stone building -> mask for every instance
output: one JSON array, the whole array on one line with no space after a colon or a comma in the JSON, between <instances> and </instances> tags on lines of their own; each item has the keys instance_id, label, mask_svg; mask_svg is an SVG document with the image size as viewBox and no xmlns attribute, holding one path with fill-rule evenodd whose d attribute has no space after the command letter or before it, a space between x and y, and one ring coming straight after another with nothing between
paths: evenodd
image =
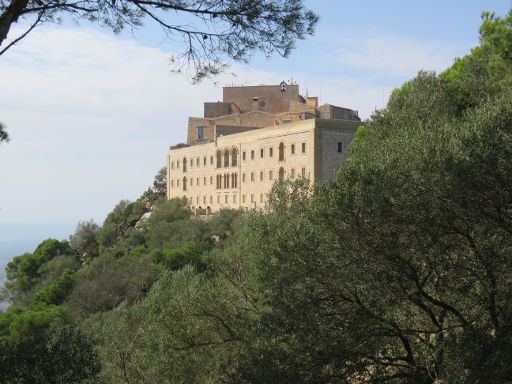
<instances>
[{"instance_id":1,"label":"stone building","mask_svg":"<svg viewBox=\"0 0 512 384\"><path fill-rule=\"evenodd\" d=\"M356 111L327 104L318 107L318 97L301 97L298 85L282 83L278 85L223 87L223 102L204 102L204 117L189 117L187 144L171 145L167 159L168 179L167 194L169 198L186 196L195 212L203 214L217 211L222 208L264 209L268 194L274 182L286 178L306 177L316 181L328 181L332 176L334 169L348 157L348 146L361 122Z\"/></svg>"}]
</instances>

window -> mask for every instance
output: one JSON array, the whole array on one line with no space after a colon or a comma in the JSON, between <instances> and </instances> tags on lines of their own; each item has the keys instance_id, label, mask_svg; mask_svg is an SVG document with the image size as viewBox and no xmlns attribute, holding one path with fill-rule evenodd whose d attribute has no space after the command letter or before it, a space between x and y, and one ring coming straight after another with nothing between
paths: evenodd
<instances>
[{"instance_id":1,"label":"window","mask_svg":"<svg viewBox=\"0 0 512 384\"><path fill-rule=\"evenodd\" d=\"M254 203L254 194L251 194L251 203Z\"/></svg>"},{"instance_id":2,"label":"window","mask_svg":"<svg viewBox=\"0 0 512 384\"><path fill-rule=\"evenodd\" d=\"M251 158L253 161L254 157L254 150L251 150Z\"/></svg>"},{"instance_id":3,"label":"window","mask_svg":"<svg viewBox=\"0 0 512 384\"><path fill-rule=\"evenodd\" d=\"M213 196L210 196L209 198L210 204L213 204Z\"/></svg>"},{"instance_id":4,"label":"window","mask_svg":"<svg viewBox=\"0 0 512 384\"><path fill-rule=\"evenodd\" d=\"M251 172L251 182L254 182L254 174L255 173Z\"/></svg>"},{"instance_id":5,"label":"window","mask_svg":"<svg viewBox=\"0 0 512 384\"><path fill-rule=\"evenodd\" d=\"M178 159L177 164L177 168L178 170L180 166L180 162Z\"/></svg>"},{"instance_id":6,"label":"window","mask_svg":"<svg viewBox=\"0 0 512 384\"><path fill-rule=\"evenodd\" d=\"M210 165L213 165L213 161L214 157L212 155L210 158Z\"/></svg>"},{"instance_id":7,"label":"window","mask_svg":"<svg viewBox=\"0 0 512 384\"><path fill-rule=\"evenodd\" d=\"M171 162L171 169L174 169L174 162L175 161Z\"/></svg>"},{"instance_id":8,"label":"window","mask_svg":"<svg viewBox=\"0 0 512 384\"><path fill-rule=\"evenodd\" d=\"M216 154L216 164L217 162L216 166L217 168L221 168L222 164L222 154L220 150L218 150Z\"/></svg>"},{"instance_id":9,"label":"window","mask_svg":"<svg viewBox=\"0 0 512 384\"><path fill-rule=\"evenodd\" d=\"M284 143L281 142L279 145L279 161L284 161Z\"/></svg>"},{"instance_id":10,"label":"window","mask_svg":"<svg viewBox=\"0 0 512 384\"><path fill-rule=\"evenodd\" d=\"M206 196L204 196L203 199L203 204L206 204Z\"/></svg>"},{"instance_id":11,"label":"window","mask_svg":"<svg viewBox=\"0 0 512 384\"><path fill-rule=\"evenodd\" d=\"M196 180L196 185L199 186L200 185L200 181L199 176Z\"/></svg>"},{"instance_id":12,"label":"window","mask_svg":"<svg viewBox=\"0 0 512 384\"><path fill-rule=\"evenodd\" d=\"M233 173L232 172L231 179L232 179L231 182L231 186L232 188L236 188L237 186L237 174Z\"/></svg>"},{"instance_id":13,"label":"window","mask_svg":"<svg viewBox=\"0 0 512 384\"><path fill-rule=\"evenodd\" d=\"M199 156L196 160L196 165L198 168L200 164L200 160Z\"/></svg>"},{"instance_id":14,"label":"window","mask_svg":"<svg viewBox=\"0 0 512 384\"><path fill-rule=\"evenodd\" d=\"M225 195L225 202L227 205L228 201L228 195Z\"/></svg>"},{"instance_id":15,"label":"window","mask_svg":"<svg viewBox=\"0 0 512 384\"><path fill-rule=\"evenodd\" d=\"M229 165L229 160L230 154L228 149L225 149L224 154L224 167L228 167Z\"/></svg>"},{"instance_id":16,"label":"window","mask_svg":"<svg viewBox=\"0 0 512 384\"><path fill-rule=\"evenodd\" d=\"M291 171L291 178L295 178L295 169L292 168Z\"/></svg>"},{"instance_id":17,"label":"window","mask_svg":"<svg viewBox=\"0 0 512 384\"><path fill-rule=\"evenodd\" d=\"M236 194L234 194L233 197L233 203L236 203L237 198L236 200Z\"/></svg>"},{"instance_id":18,"label":"window","mask_svg":"<svg viewBox=\"0 0 512 384\"><path fill-rule=\"evenodd\" d=\"M204 177L203 180L203 185L207 185L207 177Z\"/></svg>"},{"instance_id":19,"label":"window","mask_svg":"<svg viewBox=\"0 0 512 384\"><path fill-rule=\"evenodd\" d=\"M199 196L197 196L196 199L196 204L199 204Z\"/></svg>"},{"instance_id":20,"label":"window","mask_svg":"<svg viewBox=\"0 0 512 384\"><path fill-rule=\"evenodd\" d=\"M233 148L232 151L232 156L231 154L232 159L231 164L233 166L237 166L238 154L238 152L236 148Z\"/></svg>"},{"instance_id":21,"label":"window","mask_svg":"<svg viewBox=\"0 0 512 384\"><path fill-rule=\"evenodd\" d=\"M183 158L183 172L186 172L187 168L187 159L185 158Z\"/></svg>"},{"instance_id":22,"label":"window","mask_svg":"<svg viewBox=\"0 0 512 384\"><path fill-rule=\"evenodd\" d=\"M190 186L193 186L193 179L191 178L190 182Z\"/></svg>"},{"instance_id":23,"label":"window","mask_svg":"<svg viewBox=\"0 0 512 384\"><path fill-rule=\"evenodd\" d=\"M293 120L287 119L283 119L282 122L284 124L290 124L292 121Z\"/></svg>"},{"instance_id":24,"label":"window","mask_svg":"<svg viewBox=\"0 0 512 384\"><path fill-rule=\"evenodd\" d=\"M306 143L302 143L302 153L305 153L306 151Z\"/></svg>"},{"instance_id":25,"label":"window","mask_svg":"<svg viewBox=\"0 0 512 384\"><path fill-rule=\"evenodd\" d=\"M264 179L264 172L262 171L260 171L260 181L263 181Z\"/></svg>"},{"instance_id":26,"label":"window","mask_svg":"<svg viewBox=\"0 0 512 384\"><path fill-rule=\"evenodd\" d=\"M295 144L292 144L290 148L291 148L291 154L295 154Z\"/></svg>"},{"instance_id":27,"label":"window","mask_svg":"<svg viewBox=\"0 0 512 384\"><path fill-rule=\"evenodd\" d=\"M260 149L260 158L263 158L264 156L264 149Z\"/></svg>"},{"instance_id":28,"label":"window","mask_svg":"<svg viewBox=\"0 0 512 384\"><path fill-rule=\"evenodd\" d=\"M171 187L174 187L174 180L171 180Z\"/></svg>"},{"instance_id":29,"label":"window","mask_svg":"<svg viewBox=\"0 0 512 384\"><path fill-rule=\"evenodd\" d=\"M305 177L306 175L306 168L302 168L301 175L302 173L302 177Z\"/></svg>"},{"instance_id":30,"label":"window","mask_svg":"<svg viewBox=\"0 0 512 384\"><path fill-rule=\"evenodd\" d=\"M217 203L220 204L220 195L217 195Z\"/></svg>"},{"instance_id":31,"label":"window","mask_svg":"<svg viewBox=\"0 0 512 384\"><path fill-rule=\"evenodd\" d=\"M243 194L242 197L242 203L245 204L245 194Z\"/></svg>"},{"instance_id":32,"label":"window","mask_svg":"<svg viewBox=\"0 0 512 384\"><path fill-rule=\"evenodd\" d=\"M342 142L337 142L337 151L338 153L342 153Z\"/></svg>"},{"instance_id":33,"label":"window","mask_svg":"<svg viewBox=\"0 0 512 384\"><path fill-rule=\"evenodd\" d=\"M214 184L213 183L213 176L210 176L210 185Z\"/></svg>"},{"instance_id":34,"label":"window","mask_svg":"<svg viewBox=\"0 0 512 384\"><path fill-rule=\"evenodd\" d=\"M242 153L242 160L245 161L246 159L246 153L244 150Z\"/></svg>"},{"instance_id":35,"label":"window","mask_svg":"<svg viewBox=\"0 0 512 384\"><path fill-rule=\"evenodd\" d=\"M203 140L204 138L204 131L205 127L203 126L197 126L197 139L199 140Z\"/></svg>"},{"instance_id":36,"label":"window","mask_svg":"<svg viewBox=\"0 0 512 384\"><path fill-rule=\"evenodd\" d=\"M270 170L269 173L269 180L273 180L273 171Z\"/></svg>"},{"instance_id":37,"label":"window","mask_svg":"<svg viewBox=\"0 0 512 384\"><path fill-rule=\"evenodd\" d=\"M244 172L242 175L242 182L245 183L246 179L245 181L245 176L246 176Z\"/></svg>"},{"instance_id":38,"label":"window","mask_svg":"<svg viewBox=\"0 0 512 384\"><path fill-rule=\"evenodd\" d=\"M273 147L269 148L269 157L273 157L273 148L271 148Z\"/></svg>"},{"instance_id":39,"label":"window","mask_svg":"<svg viewBox=\"0 0 512 384\"><path fill-rule=\"evenodd\" d=\"M260 194L260 203L263 203L263 194Z\"/></svg>"},{"instance_id":40,"label":"window","mask_svg":"<svg viewBox=\"0 0 512 384\"><path fill-rule=\"evenodd\" d=\"M279 181L282 182L284 181L285 172L283 167L282 166L279 170Z\"/></svg>"},{"instance_id":41,"label":"window","mask_svg":"<svg viewBox=\"0 0 512 384\"><path fill-rule=\"evenodd\" d=\"M207 164L207 159L206 155L203 159L203 165L206 166Z\"/></svg>"},{"instance_id":42,"label":"window","mask_svg":"<svg viewBox=\"0 0 512 384\"><path fill-rule=\"evenodd\" d=\"M183 177L183 191L186 191L187 189L187 182L186 177Z\"/></svg>"},{"instance_id":43,"label":"window","mask_svg":"<svg viewBox=\"0 0 512 384\"><path fill-rule=\"evenodd\" d=\"M180 185L180 180L178 179L177 178L176 183L177 187L181 186Z\"/></svg>"}]
</instances>

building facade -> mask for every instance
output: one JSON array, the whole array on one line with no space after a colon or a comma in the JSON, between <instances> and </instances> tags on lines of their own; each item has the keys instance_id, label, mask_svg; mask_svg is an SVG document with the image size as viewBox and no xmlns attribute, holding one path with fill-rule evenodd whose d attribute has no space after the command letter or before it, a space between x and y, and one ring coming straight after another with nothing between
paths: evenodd
<instances>
[{"instance_id":1,"label":"building facade","mask_svg":"<svg viewBox=\"0 0 512 384\"><path fill-rule=\"evenodd\" d=\"M318 98L303 98L299 93L298 85L288 85L283 82L279 85L244 87L225 87L223 102L204 103L204 118L190 117L186 144L172 145L167 156L168 182L167 194L169 198L185 196L195 213L206 214L226 208L265 209L267 197L274 182L288 178L307 177L311 180L327 182L332 176L334 169L347 158L349 145L361 123L356 111L327 104L318 107Z\"/></svg>"}]
</instances>

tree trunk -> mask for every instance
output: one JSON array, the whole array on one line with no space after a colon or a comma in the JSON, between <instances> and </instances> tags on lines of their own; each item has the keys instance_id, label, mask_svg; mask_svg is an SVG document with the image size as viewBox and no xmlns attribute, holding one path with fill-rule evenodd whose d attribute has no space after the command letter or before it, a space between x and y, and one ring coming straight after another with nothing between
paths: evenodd
<instances>
[{"instance_id":1,"label":"tree trunk","mask_svg":"<svg viewBox=\"0 0 512 384\"><path fill-rule=\"evenodd\" d=\"M18 20L19 16L23 13L29 2L29 0L12 0L8 7L0 14L0 47L6 39L10 30L11 25Z\"/></svg>"}]
</instances>

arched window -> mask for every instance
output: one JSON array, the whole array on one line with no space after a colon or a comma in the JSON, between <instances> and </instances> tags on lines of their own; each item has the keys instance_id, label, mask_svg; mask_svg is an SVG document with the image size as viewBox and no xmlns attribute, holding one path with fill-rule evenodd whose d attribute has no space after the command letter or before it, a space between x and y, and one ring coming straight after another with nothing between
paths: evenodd
<instances>
[{"instance_id":1,"label":"arched window","mask_svg":"<svg viewBox=\"0 0 512 384\"><path fill-rule=\"evenodd\" d=\"M229 158L230 152L229 154L229 149L225 149L224 152L224 167L228 167L229 165Z\"/></svg>"},{"instance_id":2,"label":"arched window","mask_svg":"<svg viewBox=\"0 0 512 384\"><path fill-rule=\"evenodd\" d=\"M279 145L279 161L284 161L284 143L281 142Z\"/></svg>"},{"instance_id":3,"label":"arched window","mask_svg":"<svg viewBox=\"0 0 512 384\"><path fill-rule=\"evenodd\" d=\"M279 180L280 182L284 181L284 178L285 172L283 167L280 167L279 172Z\"/></svg>"},{"instance_id":4,"label":"arched window","mask_svg":"<svg viewBox=\"0 0 512 384\"><path fill-rule=\"evenodd\" d=\"M187 168L187 160L185 156L183 159L183 172L186 172Z\"/></svg>"},{"instance_id":5,"label":"arched window","mask_svg":"<svg viewBox=\"0 0 512 384\"><path fill-rule=\"evenodd\" d=\"M233 166L237 166L238 154L237 148L233 148L231 154L232 162L231 160L231 165Z\"/></svg>"},{"instance_id":6,"label":"arched window","mask_svg":"<svg viewBox=\"0 0 512 384\"><path fill-rule=\"evenodd\" d=\"M218 150L216 154L216 164L217 162L216 166L217 168L221 168L222 166L222 154L220 150Z\"/></svg>"},{"instance_id":7,"label":"arched window","mask_svg":"<svg viewBox=\"0 0 512 384\"><path fill-rule=\"evenodd\" d=\"M183 191L186 191L187 189L187 181L186 177L183 177Z\"/></svg>"}]
</instances>

